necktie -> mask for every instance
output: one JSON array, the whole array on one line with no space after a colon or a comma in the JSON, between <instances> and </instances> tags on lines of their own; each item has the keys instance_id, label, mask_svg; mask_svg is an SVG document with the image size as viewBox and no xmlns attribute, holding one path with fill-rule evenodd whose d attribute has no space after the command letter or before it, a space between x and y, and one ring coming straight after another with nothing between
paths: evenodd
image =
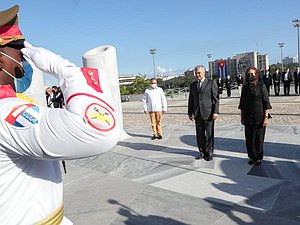
<instances>
[{"instance_id":1,"label":"necktie","mask_svg":"<svg viewBox=\"0 0 300 225\"><path fill-rule=\"evenodd\" d=\"M202 81L198 81L197 83L197 87L199 93L200 92L202 85Z\"/></svg>"}]
</instances>

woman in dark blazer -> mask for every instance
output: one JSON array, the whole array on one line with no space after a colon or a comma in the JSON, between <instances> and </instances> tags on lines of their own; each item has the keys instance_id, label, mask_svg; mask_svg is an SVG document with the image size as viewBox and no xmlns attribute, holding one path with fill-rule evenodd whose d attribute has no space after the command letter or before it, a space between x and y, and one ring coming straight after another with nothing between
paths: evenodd
<instances>
[{"instance_id":1,"label":"woman in dark blazer","mask_svg":"<svg viewBox=\"0 0 300 225\"><path fill-rule=\"evenodd\" d=\"M254 67L250 67L246 72L246 82L242 89L242 92L240 100L239 107L238 107L241 111L241 123L245 126L245 130L246 146L248 154L249 160L250 165L254 164L259 165L263 157L263 144L265 135L266 127L268 123L268 112L271 107L267 90L266 86L259 79L258 70Z\"/></svg>"}]
</instances>

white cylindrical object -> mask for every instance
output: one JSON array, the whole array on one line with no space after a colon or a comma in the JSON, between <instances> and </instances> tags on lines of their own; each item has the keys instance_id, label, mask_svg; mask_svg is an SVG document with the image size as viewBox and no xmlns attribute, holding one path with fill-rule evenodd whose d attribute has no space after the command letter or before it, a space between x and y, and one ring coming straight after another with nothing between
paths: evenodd
<instances>
[{"instance_id":1,"label":"white cylindrical object","mask_svg":"<svg viewBox=\"0 0 300 225\"><path fill-rule=\"evenodd\" d=\"M118 72L116 55L116 51L114 47L110 46L101 46L90 50L84 54L82 58L83 60L83 66L86 67L102 69L105 71L110 88L116 113L116 118L119 125L122 130L124 130L123 127L123 120L122 113L121 100L119 86Z\"/></svg>"},{"instance_id":2,"label":"white cylindrical object","mask_svg":"<svg viewBox=\"0 0 300 225\"><path fill-rule=\"evenodd\" d=\"M33 72L32 77L32 81L29 88L23 93L25 96L30 98L37 102L39 106L46 106L46 99L44 85L43 72L36 67L34 65L31 61L27 60L30 64L32 66Z\"/></svg>"}]
</instances>

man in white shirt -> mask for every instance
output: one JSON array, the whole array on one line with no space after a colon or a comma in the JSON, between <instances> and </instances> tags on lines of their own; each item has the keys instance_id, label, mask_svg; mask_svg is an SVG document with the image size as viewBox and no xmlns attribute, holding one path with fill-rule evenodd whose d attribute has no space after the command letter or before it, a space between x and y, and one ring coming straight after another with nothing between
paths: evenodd
<instances>
[{"instance_id":1,"label":"man in white shirt","mask_svg":"<svg viewBox=\"0 0 300 225\"><path fill-rule=\"evenodd\" d=\"M290 84L292 81L292 76L290 70L289 72L289 68L288 67L284 73L283 72L282 80L284 87L284 95L287 96L285 95L289 96L290 90Z\"/></svg>"},{"instance_id":2,"label":"man in white shirt","mask_svg":"<svg viewBox=\"0 0 300 225\"><path fill-rule=\"evenodd\" d=\"M153 134L152 140L158 139L162 139L162 113L166 112L167 110L167 103L165 95L162 88L158 87L157 84L157 80L153 77L150 81L151 83L151 87L147 89L146 90L143 96L144 108L144 113L150 115L151 124L152 128Z\"/></svg>"}]
</instances>

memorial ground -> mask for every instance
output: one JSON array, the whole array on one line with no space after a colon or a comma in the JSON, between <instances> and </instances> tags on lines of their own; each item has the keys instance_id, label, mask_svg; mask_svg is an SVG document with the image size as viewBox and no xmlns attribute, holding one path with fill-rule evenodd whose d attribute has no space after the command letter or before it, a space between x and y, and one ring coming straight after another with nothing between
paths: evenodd
<instances>
[{"instance_id":1,"label":"memorial ground","mask_svg":"<svg viewBox=\"0 0 300 225\"><path fill-rule=\"evenodd\" d=\"M237 108L239 100L237 91L233 90L233 98L221 97L220 115L215 127L215 156L213 161L195 160L197 153L194 124L187 118L187 98L184 94L168 99L168 111L163 118L163 140L150 140L152 134L148 116L143 113L141 101L122 102L124 121L124 128L130 138L121 141L111 151L96 157L71 161L67 161L68 173L63 176L64 182L64 199L66 216L76 224L104 225L218 225L249 224L300 225L300 96L271 96L272 109L270 122L266 134L264 160L260 166L249 166L245 148L244 131L240 123L240 112Z\"/></svg>"},{"instance_id":2,"label":"memorial ground","mask_svg":"<svg viewBox=\"0 0 300 225\"><path fill-rule=\"evenodd\" d=\"M289 96L274 96L271 91L270 101L272 106L270 112L273 118L269 120L270 125L300 125L300 97L293 94ZM168 112L163 117L163 125L165 126L177 124L195 124L189 120L187 114L187 102L188 97L183 94L173 97L175 98L168 98ZM240 111L238 108L239 98L237 90L233 90L232 97L226 97L226 95L221 96L220 103L220 115L216 125L221 124L240 124ZM126 102L122 103L123 114L124 118L124 128L141 127L149 125L149 117L143 113L143 103L141 102Z\"/></svg>"}]
</instances>

